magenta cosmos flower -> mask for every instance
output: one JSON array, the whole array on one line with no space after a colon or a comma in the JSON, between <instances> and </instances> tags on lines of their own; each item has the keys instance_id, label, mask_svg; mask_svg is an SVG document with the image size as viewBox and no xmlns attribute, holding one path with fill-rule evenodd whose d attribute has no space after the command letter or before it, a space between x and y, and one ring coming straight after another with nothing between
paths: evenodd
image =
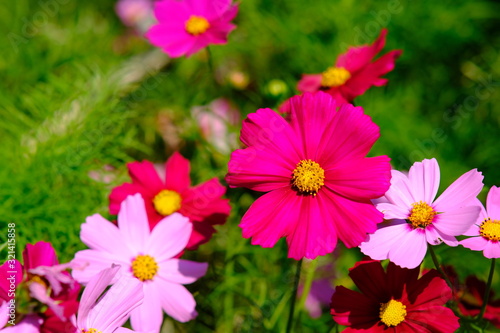
<instances>
[{"instance_id":1,"label":"magenta cosmos flower","mask_svg":"<svg viewBox=\"0 0 500 333\"><path fill-rule=\"evenodd\" d=\"M230 212L229 200L220 198L225 194L226 188L220 184L219 180L215 178L194 187L190 187L190 162L176 151L165 163L165 172L161 175L157 172L153 164L149 161L133 162L127 165L132 182L114 188L109 197L110 202L109 209L111 214L116 215L120 209L120 205L127 196L138 193L144 198L150 227L152 229L165 217L177 212L189 218L193 225L193 231L187 245L187 250L196 250L200 244L208 242L215 231L213 225L224 224Z\"/></svg>"},{"instance_id":2,"label":"magenta cosmos flower","mask_svg":"<svg viewBox=\"0 0 500 333\"><path fill-rule=\"evenodd\" d=\"M232 4L230 0L186 0L182 1L172 0L163 0L155 3L154 13L159 23L151 27L146 36L152 44L160 48L171 57L179 57L183 55L189 56L211 44L225 44L227 41L227 36L236 26L229 22L235 18L238 11L238 7Z\"/></svg>"},{"instance_id":3,"label":"magenta cosmos flower","mask_svg":"<svg viewBox=\"0 0 500 333\"><path fill-rule=\"evenodd\" d=\"M454 236L463 235L476 220L480 210L476 203L476 198L483 186L483 175L475 169L468 172L461 176L442 193L439 198L435 199L438 190L440 179L440 171L437 161L433 158L414 163L407 175L396 170L392 171L391 187L382 199L378 200L377 209L384 213L384 218L390 221L381 224L376 232L368 236L365 242L360 245L361 252L377 260L389 259L396 264L402 267L411 268L417 267L422 261L427 251L427 244L437 245L443 242L450 246L457 246L458 242Z\"/></svg>"},{"instance_id":4,"label":"magenta cosmos flower","mask_svg":"<svg viewBox=\"0 0 500 333\"><path fill-rule=\"evenodd\" d=\"M369 200L383 195L390 185L390 165L388 156L365 157L379 136L379 128L363 111L362 107L354 107L349 104L340 105L328 94L320 92L290 98L290 123L270 109L261 109L251 115L242 123L241 140L248 148L233 151L229 164L229 170L226 180L231 187L246 187L256 191L269 192L255 201L243 217L240 226L243 230L243 238L252 237L252 243L267 247L273 247L280 237L286 237L289 248L288 256L295 259L312 258L332 252L339 237L348 248L358 246L366 237L366 233L375 231L377 223L382 222L383 216Z\"/></svg>"},{"instance_id":5,"label":"magenta cosmos flower","mask_svg":"<svg viewBox=\"0 0 500 333\"><path fill-rule=\"evenodd\" d=\"M384 48L387 29L383 29L377 40L371 45L365 45L357 47L350 47L346 53L339 56L334 66L330 67L321 74L305 74L298 83L297 89L301 92L314 92L320 90L324 91L331 95L340 102L351 102L356 97L363 94L372 86L382 86L387 84L388 80L380 77L394 69L396 60L401 54L402 50L394 50L387 53L373 62L373 58Z\"/></svg>"},{"instance_id":6,"label":"magenta cosmos flower","mask_svg":"<svg viewBox=\"0 0 500 333\"><path fill-rule=\"evenodd\" d=\"M82 227L80 236L82 240L91 249L80 251L75 256L73 274L76 280L86 283L97 273L113 264L121 265L121 275L128 275L141 281L144 289L144 304L131 312L131 319L132 327L136 330L147 332L159 332L163 319L162 309L169 315L178 321L185 322L194 318L197 314L195 310L196 304L192 294L182 285L192 283L205 274L207 268L207 264L172 258L184 249L192 231L192 225L187 218L179 214L173 214L161 220L154 229L150 232L144 201L139 193L128 197L122 204L118 217L118 226L106 220L98 214L88 217Z\"/></svg>"},{"instance_id":7,"label":"magenta cosmos flower","mask_svg":"<svg viewBox=\"0 0 500 333\"><path fill-rule=\"evenodd\" d=\"M479 206L481 210L478 218L468 231L463 235L470 236L475 236L460 241L460 244L467 248L476 251L483 251L484 256L487 258L500 258L500 190L497 186L492 186L488 194L486 204L486 211L482 205Z\"/></svg>"},{"instance_id":8,"label":"magenta cosmos flower","mask_svg":"<svg viewBox=\"0 0 500 333\"><path fill-rule=\"evenodd\" d=\"M144 296L143 287L139 280L124 276L120 277L105 293L106 288L110 285L121 267L116 265L103 270L90 279L82 295L77 317L75 333L122 333L133 332L132 330L121 327L129 317L131 311L135 309L142 303Z\"/></svg>"},{"instance_id":9,"label":"magenta cosmos flower","mask_svg":"<svg viewBox=\"0 0 500 333\"><path fill-rule=\"evenodd\" d=\"M386 273L379 261L361 261L350 269L349 276L358 288L360 292L353 291L342 286L337 286L331 301L331 313L333 318L338 324L348 326L343 333L360 332L374 333L379 332L403 333L414 332L452 333L459 328L458 318L453 314L452 310L444 306L452 297L452 292L436 270L431 270L418 279L420 267L412 269L403 269L389 262Z\"/></svg>"}]
</instances>

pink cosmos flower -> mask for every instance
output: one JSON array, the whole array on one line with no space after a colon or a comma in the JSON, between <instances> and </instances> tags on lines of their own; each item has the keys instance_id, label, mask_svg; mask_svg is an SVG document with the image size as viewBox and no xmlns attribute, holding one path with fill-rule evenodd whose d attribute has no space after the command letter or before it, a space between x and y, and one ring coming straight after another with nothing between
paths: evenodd
<instances>
[{"instance_id":1,"label":"pink cosmos flower","mask_svg":"<svg viewBox=\"0 0 500 333\"><path fill-rule=\"evenodd\" d=\"M96 332L109 333L118 333L135 332L131 330L121 327L129 317L131 311L135 309L142 303L144 296L143 287L139 280L124 276L120 278L105 292L106 289L120 269L120 266L114 266L103 270L89 281L82 295L76 323L76 328L74 333L92 333Z\"/></svg>"},{"instance_id":2,"label":"pink cosmos flower","mask_svg":"<svg viewBox=\"0 0 500 333\"><path fill-rule=\"evenodd\" d=\"M119 18L120 18L124 25L138 29L140 31L145 32L150 26L149 22L153 21L153 0L119 0L115 6L115 10Z\"/></svg>"},{"instance_id":3,"label":"pink cosmos flower","mask_svg":"<svg viewBox=\"0 0 500 333\"><path fill-rule=\"evenodd\" d=\"M217 177L194 187L190 186L190 162L176 151L165 163L165 171L160 175L155 169L154 165L148 161L128 163L127 167L133 183L126 183L113 189L109 197L110 201L109 209L111 214L116 215L120 209L120 205L128 195L139 193L145 199L150 228L152 229L165 217L177 212L189 218L193 225L193 231L187 245L187 250L196 250L200 244L208 242L215 231L213 225L224 224L230 211L229 199L221 199L226 190L220 183Z\"/></svg>"},{"instance_id":4,"label":"pink cosmos flower","mask_svg":"<svg viewBox=\"0 0 500 333\"><path fill-rule=\"evenodd\" d=\"M79 284L65 271L72 265L66 264L59 264L55 251L50 243L41 241L35 244L28 244L23 252L24 268L17 260L13 270L8 261L0 270L0 278L7 273L10 277L9 271L15 271L15 283L18 296L25 295L31 299L18 299L16 305L23 305L30 304L29 308L15 309L19 313L28 315L20 315L15 318L20 321L14 326L22 332L36 330L36 332L47 333L57 332L62 330L66 331L73 326L70 321L76 312L78 307ZM0 298L7 300L4 296L9 296L6 292L8 286L1 284L0 289ZM25 293L20 290L27 289Z\"/></svg>"},{"instance_id":5,"label":"pink cosmos flower","mask_svg":"<svg viewBox=\"0 0 500 333\"><path fill-rule=\"evenodd\" d=\"M320 92L292 97L290 101L290 123L271 109L259 109L244 121L240 140L249 147L232 152L226 180L231 187L246 187L256 191L268 192L255 201L243 217L240 226L243 230L243 237L252 239L252 243L267 247L273 247L280 237L286 237L289 248L288 256L295 259L313 258L333 251L339 237L347 247L356 247L366 238L366 233L375 231L377 223L382 222L383 216L373 205L370 200L382 196L390 186L390 165L388 156L365 157L379 136L379 128L361 108L346 104L340 105L328 94Z\"/></svg>"},{"instance_id":6,"label":"pink cosmos flower","mask_svg":"<svg viewBox=\"0 0 500 333\"><path fill-rule=\"evenodd\" d=\"M240 114L238 110L232 106L228 100L223 98L219 98L210 103L208 106L198 106L193 108L191 113L197 121L200 129L204 138L218 151L223 154L229 154L233 149L237 148L237 139L235 133L230 132L230 126L235 127L240 121Z\"/></svg>"},{"instance_id":7,"label":"pink cosmos flower","mask_svg":"<svg viewBox=\"0 0 500 333\"><path fill-rule=\"evenodd\" d=\"M475 236L460 241L460 244L467 248L476 251L483 251L483 255L487 258L500 258L500 187L492 186L487 196L486 211L482 205L479 206L481 210L478 218L468 231L463 234L467 236Z\"/></svg>"},{"instance_id":8,"label":"pink cosmos flower","mask_svg":"<svg viewBox=\"0 0 500 333\"><path fill-rule=\"evenodd\" d=\"M86 283L96 274L113 263L121 266L120 274L135 278L141 281L144 289L144 303L131 312L132 327L136 330L147 332L159 332L163 319L162 309L169 315L178 321L185 322L194 318L197 314L195 310L196 303L192 295L183 285L192 283L205 274L207 268L207 264L172 258L183 250L189 239L192 229L192 225L187 218L175 213L161 220L151 232L144 202L140 194L134 194L123 201L118 217L118 226L106 220L98 214L88 217L82 227L80 236L82 240L90 249L81 251L75 254L73 275L78 282Z\"/></svg>"},{"instance_id":9,"label":"pink cosmos flower","mask_svg":"<svg viewBox=\"0 0 500 333\"><path fill-rule=\"evenodd\" d=\"M440 173L437 161L433 158L414 163L407 175L396 170L392 171L391 187L382 199L377 202L377 207L388 221L380 225L376 232L368 236L365 242L360 245L361 252L377 260L389 259L396 264L405 268L415 268L422 262L427 250L427 244L437 245L443 242L450 246L457 246L458 242L454 236L463 235L477 219L480 209L475 203L476 198L483 186L483 175L475 169L468 172L461 176L442 193L439 198L435 199L438 190L440 179Z\"/></svg>"},{"instance_id":10,"label":"pink cosmos flower","mask_svg":"<svg viewBox=\"0 0 500 333\"><path fill-rule=\"evenodd\" d=\"M160 47L171 57L179 57L183 55L189 56L204 48L210 44L225 44L227 41L227 36L236 26L229 22L235 18L238 11L237 5L233 5L231 0L186 0L182 1L170 0L163 0L155 3L154 13L159 23L151 28L145 35L153 45Z\"/></svg>"},{"instance_id":11,"label":"pink cosmos flower","mask_svg":"<svg viewBox=\"0 0 500 333\"><path fill-rule=\"evenodd\" d=\"M351 102L356 97L363 94L372 86L382 86L387 84L388 80L380 77L394 69L396 59L402 54L402 50L394 50L387 53L373 62L373 58L384 48L387 29L383 29L377 40L371 45L366 45L355 47L350 47L346 53L339 56L334 66L329 68L321 74L305 74L298 83L297 89L301 92L314 92L320 90L324 91L331 95L340 102Z\"/></svg>"}]
</instances>

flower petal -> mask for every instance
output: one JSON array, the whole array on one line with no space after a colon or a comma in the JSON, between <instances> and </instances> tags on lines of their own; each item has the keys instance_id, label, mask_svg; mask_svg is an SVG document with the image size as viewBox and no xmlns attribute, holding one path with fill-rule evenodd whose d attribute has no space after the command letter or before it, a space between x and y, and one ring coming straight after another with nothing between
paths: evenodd
<instances>
[{"instance_id":1,"label":"flower petal","mask_svg":"<svg viewBox=\"0 0 500 333\"><path fill-rule=\"evenodd\" d=\"M83 250L76 253L74 258L71 262L73 266L72 275L78 282L85 284L93 277L98 274L103 270L110 267L113 263L119 265L125 269L129 269L131 264L130 259L122 257L118 254L112 254L96 250Z\"/></svg>"},{"instance_id":2,"label":"flower petal","mask_svg":"<svg viewBox=\"0 0 500 333\"><path fill-rule=\"evenodd\" d=\"M196 303L192 295L184 286L161 279L158 279L156 282L158 286L160 302L163 309L166 313L174 319L180 322L186 322L193 319L198 315L195 309Z\"/></svg>"},{"instance_id":3,"label":"flower petal","mask_svg":"<svg viewBox=\"0 0 500 333\"><path fill-rule=\"evenodd\" d=\"M408 233L411 232L411 227L403 220L391 220L378 225L378 229L374 233L367 235L366 240L360 244L359 249L360 247L361 252L373 259L382 260L388 259L389 252L395 245L400 243L402 238Z\"/></svg>"},{"instance_id":4,"label":"flower petal","mask_svg":"<svg viewBox=\"0 0 500 333\"><path fill-rule=\"evenodd\" d=\"M500 220L500 188L495 186L492 186L489 191L487 198L486 205L488 215L491 219L496 220Z\"/></svg>"},{"instance_id":5,"label":"flower petal","mask_svg":"<svg viewBox=\"0 0 500 333\"><path fill-rule=\"evenodd\" d=\"M107 220L98 214L95 214L86 218L86 223L82 224L80 235L82 242L92 249L109 253L123 254L125 256L133 254L124 240L117 226Z\"/></svg>"},{"instance_id":6,"label":"flower petal","mask_svg":"<svg viewBox=\"0 0 500 333\"><path fill-rule=\"evenodd\" d=\"M242 233L244 238L248 238L252 237L252 245L256 244L265 247L273 247L280 238L288 234L289 229L299 218L297 212L301 203L300 198L295 191L291 190L288 186L270 192L257 199L250 207L243 217L239 226L242 228Z\"/></svg>"},{"instance_id":7,"label":"flower petal","mask_svg":"<svg viewBox=\"0 0 500 333\"><path fill-rule=\"evenodd\" d=\"M190 187L190 162L185 158L178 152L174 152L170 158L166 161L165 166L165 187L170 190L173 190L179 193L182 193Z\"/></svg>"},{"instance_id":8,"label":"flower petal","mask_svg":"<svg viewBox=\"0 0 500 333\"><path fill-rule=\"evenodd\" d=\"M159 332L163 321L163 314L160 299L162 293L167 294L171 292L167 289L160 288L159 283L160 279L156 279L151 283L143 283L144 298L141 305L133 310L130 317L131 325L134 331L143 332Z\"/></svg>"},{"instance_id":9,"label":"flower petal","mask_svg":"<svg viewBox=\"0 0 500 333\"><path fill-rule=\"evenodd\" d=\"M150 230L144 200L140 194L136 194L131 196L130 196L122 202L120 211L118 215L118 224L123 240L133 252L138 253L144 249L147 240L149 236Z\"/></svg>"},{"instance_id":10,"label":"flower petal","mask_svg":"<svg viewBox=\"0 0 500 333\"><path fill-rule=\"evenodd\" d=\"M438 191L440 180L440 170L436 158L425 159L421 162L417 162L410 168L408 176L409 181L409 185L417 201L424 201L430 205L433 201Z\"/></svg>"},{"instance_id":11,"label":"flower petal","mask_svg":"<svg viewBox=\"0 0 500 333\"><path fill-rule=\"evenodd\" d=\"M355 72L359 70L371 62L372 60L384 47L387 33L387 29L382 29L380 34L376 41L371 45L366 45L355 47L349 47L347 52L339 56L336 62L335 67L343 67L347 69L351 73Z\"/></svg>"},{"instance_id":12,"label":"flower petal","mask_svg":"<svg viewBox=\"0 0 500 333\"><path fill-rule=\"evenodd\" d=\"M168 282L180 284L189 284L194 282L201 277L205 275L208 267L208 263L202 263L196 262L180 259L173 259L159 263L160 269L158 273L159 278L163 279Z\"/></svg>"},{"instance_id":13,"label":"flower petal","mask_svg":"<svg viewBox=\"0 0 500 333\"><path fill-rule=\"evenodd\" d=\"M439 196L434 203L434 208L439 212L446 212L455 208L469 205L477 196L483 187L483 177L481 172L479 172L475 169L473 169L461 176L454 182Z\"/></svg>"},{"instance_id":14,"label":"flower petal","mask_svg":"<svg viewBox=\"0 0 500 333\"><path fill-rule=\"evenodd\" d=\"M297 85L297 90L302 93L309 92L315 92L319 90L321 88L322 74L303 74Z\"/></svg>"},{"instance_id":15,"label":"flower petal","mask_svg":"<svg viewBox=\"0 0 500 333\"><path fill-rule=\"evenodd\" d=\"M425 233L422 229L419 228L406 231L396 244L389 250L388 259L394 263L404 268L414 268L421 264L425 256L427 249L427 242ZM408 224L408 228L412 228Z\"/></svg>"},{"instance_id":16,"label":"flower petal","mask_svg":"<svg viewBox=\"0 0 500 333\"><path fill-rule=\"evenodd\" d=\"M490 259L495 258L500 258L500 244L497 240L497 242L493 242L489 241L484 249L483 253L485 257Z\"/></svg>"},{"instance_id":17,"label":"flower petal","mask_svg":"<svg viewBox=\"0 0 500 333\"><path fill-rule=\"evenodd\" d=\"M325 185L342 196L356 200L363 200L377 198L385 194L390 185L391 171L391 167L389 163L390 159L386 156L378 156L376 157L349 160L337 165L331 169L325 170Z\"/></svg>"},{"instance_id":18,"label":"flower petal","mask_svg":"<svg viewBox=\"0 0 500 333\"><path fill-rule=\"evenodd\" d=\"M145 190L150 191L151 194L154 195L160 191L161 191L163 187L163 183L158 174L154 166L151 162L147 161L138 162L127 163L127 167L130 175L133 181L133 183L143 187Z\"/></svg>"},{"instance_id":19,"label":"flower petal","mask_svg":"<svg viewBox=\"0 0 500 333\"><path fill-rule=\"evenodd\" d=\"M490 242L481 236L477 236L475 237L471 237L460 241L459 244L474 251L483 251L488 245L489 243Z\"/></svg>"},{"instance_id":20,"label":"flower petal","mask_svg":"<svg viewBox=\"0 0 500 333\"><path fill-rule=\"evenodd\" d=\"M158 223L152 231L146 245L141 250L154 257L157 262L162 262L172 258L183 250L187 244L192 231L192 225L187 217L185 217L178 213L174 213L166 217Z\"/></svg>"},{"instance_id":21,"label":"flower petal","mask_svg":"<svg viewBox=\"0 0 500 333\"><path fill-rule=\"evenodd\" d=\"M140 193L145 197L147 197L145 191L150 192L146 190L141 186L135 184L125 183L121 185L114 188L109 196L109 202L110 200L109 208L110 214L114 215L118 215L122 203L128 196L133 194Z\"/></svg>"},{"instance_id":22,"label":"flower petal","mask_svg":"<svg viewBox=\"0 0 500 333\"><path fill-rule=\"evenodd\" d=\"M436 215L435 219L432 225L442 233L446 235L453 236L458 236L463 234L475 223L480 212L480 207L474 206L465 206L467 207L456 208L453 210L446 211L440 214Z\"/></svg>"},{"instance_id":23,"label":"flower petal","mask_svg":"<svg viewBox=\"0 0 500 333\"><path fill-rule=\"evenodd\" d=\"M360 293L348 289L342 286L337 286L332 297L331 308L331 314L336 322L341 325L347 325L357 327L362 327L366 329L372 329L379 321L378 313L373 309L378 309L380 306L378 299L372 299Z\"/></svg>"}]
</instances>

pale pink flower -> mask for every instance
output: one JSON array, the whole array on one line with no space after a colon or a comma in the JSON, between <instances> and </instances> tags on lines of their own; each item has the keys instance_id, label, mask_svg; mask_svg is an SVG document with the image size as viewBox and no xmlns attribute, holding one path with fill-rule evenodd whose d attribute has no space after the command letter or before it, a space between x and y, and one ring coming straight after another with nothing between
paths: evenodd
<instances>
[{"instance_id":1,"label":"pale pink flower","mask_svg":"<svg viewBox=\"0 0 500 333\"><path fill-rule=\"evenodd\" d=\"M414 163L407 175L396 170L392 171L391 187L382 199L378 200L376 206L384 215L384 219L390 220L379 225L378 230L368 236L365 242L360 245L361 252L377 260L389 259L396 264L405 268L415 268L422 262L427 250L427 244L437 245L443 242L451 246L457 246L458 242L454 236L462 235L476 220L480 210L474 203L483 186L483 175L475 169L468 172L460 177L452 184L435 200L441 178L437 161L433 158Z\"/></svg>"},{"instance_id":2,"label":"pale pink flower","mask_svg":"<svg viewBox=\"0 0 500 333\"><path fill-rule=\"evenodd\" d=\"M205 274L207 267L207 263L200 263L173 258L184 249L190 237L192 230L192 225L187 218L177 213L171 215L161 220L151 232L144 202L140 194L135 194L124 200L118 215L118 226L106 220L98 214L88 217L82 227L80 236L82 241L91 248L78 252L73 261L74 265L73 274L76 280L85 283L98 272L114 263L121 266L120 274L136 278L141 281L144 289L144 303L131 312L131 324L134 329L146 332L159 332L163 319L162 309L169 315L178 321L185 322L194 318L197 314L195 310L196 304L192 294L182 285L192 283Z\"/></svg>"},{"instance_id":3,"label":"pale pink flower","mask_svg":"<svg viewBox=\"0 0 500 333\"><path fill-rule=\"evenodd\" d=\"M476 251L483 251L483 255L487 258L500 258L500 187L492 186L488 194L486 204L486 210L478 201L481 211L478 218L468 231L463 235L470 236L475 236L460 241L460 244L467 248Z\"/></svg>"},{"instance_id":4,"label":"pale pink flower","mask_svg":"<svg viewBox=\"0 0 500 333\"><path fill-rule=\"evenodd\" d=\"M238 110L232 106L228 99L220 98L215 100L206 106L197 106L192 109L191 113L197 121L203 137L218 151L223 154L227 154L232 150L237 148L237 138L235 133L230 131L230 127L235 127L240 121L240 114Z\"/></svg>"}]
</instances>

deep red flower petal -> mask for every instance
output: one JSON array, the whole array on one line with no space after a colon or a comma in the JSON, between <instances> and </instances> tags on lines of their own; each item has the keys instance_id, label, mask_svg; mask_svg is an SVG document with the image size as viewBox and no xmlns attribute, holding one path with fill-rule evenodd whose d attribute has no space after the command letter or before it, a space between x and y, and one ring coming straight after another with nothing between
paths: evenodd
<instances>
[{"instance_id":1,"label":"deep red flower petal","mask_svg":"<svg viewBox=\"0 0 500 333\"><path fill-rule=\"evenodd\" d=\"M342 286L337 286L333 295L331 303L331 314L333 318L339 325L352 326L357 329L369 329L376 325L379 321L379 311L380 305L378 301L357 292L348 289Z\"/></svg>"},{"instance_id":2,"label":"deep red flower petal","mask_svg":"<svg viewBox=\"0 0 500 333\"><path fill-rule=\"evenodd\" d=\"M357 263L354 267L350 269L349 276L363 294L369 298L378 301L378 303L383 303L389 301L391 298L391 289L387 282L389 281L384 270L379 261L373 261L362 261Z\"/></svg>"},{"instance_id":3,"label":"deep red flower petal","mask_svg":"<svg viewBox=\"0 0 500 333\"><path fill-rule=\"evenodd\" d=\"M455 332L460 327L458 317L455 316L452 310L443 306L426 306L425 309L414 309L408 312L405 319L408 323L414 324L422 327L422 332L451 333Z\"/></svg>"},{"instance_id":4,"label":"deep red flower petal","mask_svg":"<svg viewBox=\"0 0 500 333\"><path fill-rule=\"evenodd\" d=\"M151 201L152 197L148 195L143 191L143 187L135 184L125 183L121 185L114 188L113 189L109 196L109 202L110 200L109 209L111 215L117 215L120 209L121 202L126 199L127 196L132 195L140 192L146 202Z\"/></svg>"}]
</instances>

